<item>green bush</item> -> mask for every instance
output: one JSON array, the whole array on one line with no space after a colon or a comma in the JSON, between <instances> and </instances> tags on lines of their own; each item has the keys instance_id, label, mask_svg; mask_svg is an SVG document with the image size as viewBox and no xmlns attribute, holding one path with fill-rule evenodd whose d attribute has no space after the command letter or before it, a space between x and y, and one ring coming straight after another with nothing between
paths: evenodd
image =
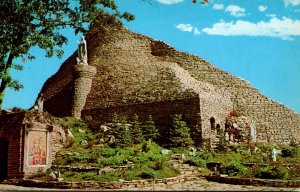
<instances>
[{"instance_id":1,"label":"green bush","mask_svg":"<svg viewBox=\"0 0 300 192\"><path fill-rule=\"evenodd\" d=\"M266 179L288 179L288 177L289 177L287 168L282 166L270 167L272 166L268 166L266 167L260 168L256 176L256 177Z\"/></svg>"},{"instance_id":2,"label":"green bush","mask_svg":"<svg viewBox=\"0 0 300 192\"><path fill-rule=\"evenodd\" d=\"M98 162L99 163L104 166L118 166L123 165L126 158L122 155L114 155L116 156L112 156L107 158L99 157Z\"/></svg>"},{"instance_id":3,"label":"green bush","mask_svg":"<svg viewBox=\"0 0 300 192\"><path fill-rule=\"evenodd\" d=\"M245 166L243 166L240 162L234 161L232 161L227 164L221 166L220 171L220 172L224 174L228 174L229 176L233 176L242 175L246 173L247 169Z\"/></svg>"},{"instance_id":4,"label":"green bush","mask_svg":"<svg viewBox=\"0 0 300 192\"><path fill-rule=\"evenodd\" d=\"M97 174L93 172L88 172L86 173L82 173L84 174L80 177L84 180L96 180Z\"/></svg>"},{"instance_id":5,"label":"green bush","mask_svg":"<svg viewBox=\"0 0 300 192\"><path fill-rule=\"evenodd\" d=\"M282 149L282 155L280 156L285 157L300 157L300 149L296 147L292 147L289 146L285 147Z\"/></svg>"},{"instance_id":6,"label":"green bush","mask_svg":"<svg viewBox=\"0 0 300 192\"><path fill-rule=\"evenodd\" d=\"M213 158L212 154L210 152L206 151L201 151L203 152L196 152L196 157L198 157L206 161L211 161Z\"/></svg>"},{"instance_id":7,"label":"green bush","mask_svg":"<svg viewBox=\"0 0 300 192\"><path fill-rule=\"evenodd\" d=\"M157 128L156 127L151 115L149 115L147 120L143 126L142 125L143 134L146 140L149 141L147 140L152 140L152 141L159 137L160 135Z\"/></svg>"},{"instance_id":8,"label":"green bush","mask_svg":"<svg viewBox=\"0 0 300 192\"><path fill-rule=\"evenodd\" d=\"M205 168L206 166L206 161L200 158L198 158L194 157L196 158L192 158L190 159L185 161L184 163L188 164L192 166L202 167Z\"/></svg>"},{"instance_id":9,"label":"green bush","mask_svg":"<svg viewBox=\"0 0 300 192\"><path fill-rule=\"evenodd\" d=\"M173 126L171 130L170 131L170 139L172 143L173 146L178 147L182 147L184 148L190 146L194 144L193 140L191 139L190 132L190 128L188 127L186 122L182 119L182 115L180 115L176 114L173 118L172 120L173 122Z\"/></svg>"},{"instance_id":10,"label":"green bush","mask_svg":"<svg viewBox=\"0 0 300 192\"><path fill-rule=\"evenodd\" d=\"M155 173L154 171L149 171L147 172L142 172L139 176L144 179L149 179L154 178L156 174Z\"/></svg>"},{"instance_id":11,"label":"green bush","mask_svg":"<svg viewBox=\"0 0 300 192\"><path fill-rule=\"evenodd\" d=\"M130 129L130 133L132 142L133 144L137 144L142 143L145 139L143 135L141 126L141 122L140 122L137 114L135 114L133 118L133 121L131 122L132 126Z\"/></svg>"}]
</instances>

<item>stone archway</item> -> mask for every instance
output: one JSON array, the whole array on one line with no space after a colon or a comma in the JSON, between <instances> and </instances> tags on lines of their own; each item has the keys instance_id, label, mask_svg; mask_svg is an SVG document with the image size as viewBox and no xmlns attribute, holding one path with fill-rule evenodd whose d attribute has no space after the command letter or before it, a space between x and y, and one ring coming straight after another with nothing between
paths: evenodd
<instances>
[{"instance_id":1,"label":"stone archway","mask_svg":"<svg viewBox=\"0 0 300 192\"><path fill-rule=\"evenodd\" d=\"M4 138L0 138L0 152L1 150L0 155L0 181L2 181L7 178L8 172L8 141Z\"/></svg>"}]
</instances>

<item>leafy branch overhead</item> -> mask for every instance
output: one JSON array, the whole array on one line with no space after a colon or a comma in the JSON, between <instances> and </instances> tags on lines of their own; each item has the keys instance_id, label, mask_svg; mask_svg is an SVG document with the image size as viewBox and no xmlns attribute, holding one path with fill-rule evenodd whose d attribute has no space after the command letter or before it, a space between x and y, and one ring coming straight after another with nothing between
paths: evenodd
<instances>
[{"instance_id":1,"label":"leafy branch overhead","mask_svg":"<svg viewBox=\"0 0 300 192\"><path fill-rule=\"evenodd\" d=\"M46 51L46 57L51 57L56 56L60 58L63 54L62 46L68 42L67 37L61 33L61 29L68 28L73 28L75 33L82 32L86 32L94 21L102 19L110 15L117 19L125 19L129 21L134 19L134 16L129 13L120 13L117 6L113 0L74 0L72 1L66 0L0 0L0 45L0 79L1 83L0 88L0 108L1 108L5 90L8 86L17 90L22 87L19 83L11 78L10 69L22 70L22 66L14 63L17 58L21 58L23 62L34 59L36 57L30 54L30 48L37 46Z\"/></svg>"}]
</instances>

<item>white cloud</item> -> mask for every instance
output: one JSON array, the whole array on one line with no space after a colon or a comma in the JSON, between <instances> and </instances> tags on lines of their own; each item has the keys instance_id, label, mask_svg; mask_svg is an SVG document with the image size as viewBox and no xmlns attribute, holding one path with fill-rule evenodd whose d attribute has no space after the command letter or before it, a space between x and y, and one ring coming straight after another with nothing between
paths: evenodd
<instances>
[{"instance_id":1,"label":"white cloud","mask_svg":"<svg viewBox=\"0 0 300 192\"><path fill-rule=\"evenodd\" d=\"M265 15L268 17L276 17L276 14L269 14Z\"/></svg>"},{"instance_id":2,"label":"white cloud","mask_svg":"<svg viewBox=\"0 0 300 192\"><path fill-rule=\"evenodd\" d=\"M267 6L260 5L258 8L259 11L262 12L263 12L267 10Z\"/></svg>"},{"instance_id":3,"label":"white cloud","mask_svg":"<svg viewBox=\"0 0 300 192\"><path fill-rule=\"evenodd\" d=\"M224 5L222 4L214 4L213 7L213 9L217 10L221 10L224 9Z\"/></svg>"},{"instance_id":4,"label":"white cloud","mask_svg":"<svg viewBox=\"0 0 300 192\"><path fill-rule=\"evenodd\" d=\"M286 8L287 6L291 5L292 6L296 6L300 4L300 0L283 0Z\"/></svg>"},{"instance_id":5,"label":"white cloud","mask_svg":"<svg viewBox=\"0 0 300 192\"><path fill-rule=\"evenodd\" d=\"M157 0L159 3L166 4L168 5L180 3L184 1L185 0Z\"/></svg>"},{"instance_id":6,"label":"white cloud","mask_svg":"<svg viewBox=\"0 0 300 192\"><path fill-rule=\"evenodd\" d=\"M188 32L192 32L193 30L193 26L190 24L179 24L175 26L177 27L176 28L182 31Z\"/></svg>"},{"instance_id":7,"label":"white cloud","mask_svg":"<svg viewBox=\"0 0 300 192\"><path fill-rule=\"evenodd\" d=\"M220 22L213 25L212 28L205 28L201 30L210 35L234 36L260 36L273 37L280 38L284 40L293 40L292 36L300 36L300 20L293 20L289 18L284 17L281 19L275 18L277 17L272 17L268 22L262 21L256 23L252 23L248 21L239 20L235 22L232 21L227 23L222 20Z\"/></svg>"},{"instance_id":8,"label":"white cloud","mask_svg":"<svg viewBox=\"0 0 300 192\"><path fill-rule=\"evenodd\" d=\"M226 8L225 12L229 12L232 16L236 17L240 17L245 15L245 11L246 11L245 9L235 5L230 5Z\"/></svg>"},{"instance_id":9,"label":"white cloud","mask_svg":"<svg viewBox=\"0 0 300 192\"><path fill-rule=\"evenodd\" d=\"M196 26L194 29L194 33L193 31L194 35L196 35L197 36L201 34L201 33Z\"/></svg>"},{"instance_id":10,"label":"white cloud","mask_svg":"<svg viewBox=\"0 0 300 192\"><path fill-rule=\"evenodd\" d=\"M176 28L182 31L192 33L196 36L198 36L202 33L198 30L198 28L193 26L190 24L179 24L175 26Z\"/></svg>"}]
</instances>

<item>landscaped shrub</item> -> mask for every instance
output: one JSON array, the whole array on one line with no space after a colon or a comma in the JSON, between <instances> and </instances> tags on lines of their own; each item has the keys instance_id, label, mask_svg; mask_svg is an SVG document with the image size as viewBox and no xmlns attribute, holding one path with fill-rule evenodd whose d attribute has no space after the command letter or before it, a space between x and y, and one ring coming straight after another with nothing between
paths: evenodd
<instances>
[{"instance_id":1,"label":"landscaped shrub","mask_svg":"<svg viewBox=\"0 0 300 192\"><path fill-rule=\"evenodd\" d=\"M206 161L200 158L195 157L193 158L192 158L188 160L187 159L184 163L194 166L201 167L203 168L206 167Z\"/></svg>"},{"instance_id":2,"label":"landscaped shrub","mask_svg":"<svg viewBox=\"0 0 300 192\"><path fill-rule=\"evenodd\" d=\"M149 141L147 140L152 140L152 141L156 139L156 138L160 136L160 135L157 128L156 127L151 115L149 115L147 120L143 126L142 128L143 132L143 134L146 140Z\"/></svg>"},{"instance_id":3,"label":"landscaped shrub","mask_svg":"<svg viewBox=\"0 0 300 192\"><path fill-rule=\"evenodd\" d=\"M143 172L139 175L139 176L144 179L149 179L154 178L156 174L154 173L156 172L151 171L145 172L147 171Z\"/></svg>"},{"instance_id":4,"label":"landscaped shrub","mask_svg":"<svg viewBox=\"0 0 300 192\"><path fill-rule=\"evenodd\" d=\"M133 121L131 122L132 126L130 129L130 131L132 142L133 144L137 144L141 143L145 140L142 132L141 126L141 122L140 122L138 117L136 113L133 118Z\"/></svg>"},{"instance_id":5,"label":"landscaped shrub","mask_svg":"<svg viewBox=\"0 0 300 192\"><path fill-rule=\"evenodd\" d=\"M248 169L239 162L235 161L232 161L227 164L221 166L220 171L220 172L224 174L229 174L227 175L232 176L243 175L247 170Z\"/></svg>"},{"instance_id":6,"label":"landscaped shrub","mask_svg":"<svg viewBox=\"0 0 300 192\"><path fill-rule=\"evenodd\" d=\"M196 152L196 157L198 157L206 161L211 161L213 158L212 154L210 152L206 151L201 151L203 152Z\"/></svg>"},{"instance_id":7,"label":"landscaped shrub","mask_svg":"<svg viewBox=\"0 0 300 192\"><path fill-rule=\"evenodd\" d=\"M130 131L126 124L127 124L126 121L123 120L119 123L118 123L114 131L115 141L116 142L112 143L112 147L127 147L132 146L132 139Z\"/></svg>"},{"instance_id":8,"label":"landscaped shrub","mask_svg":"<svg viewBox=\"0 0 300 192\"><path fill-rule=\"evenodd\" d=\"M170 131L170 139L172 143L173 146L178 147L187 147L193 145L194 142L193 141L190 136L190 128L188 127L186 122L182 120L182 115L180 115L176 114L173 119L173 127Z\"/></svg>"},{"instance_id":9,"label":"landscaped shrub","mask_svg":"<svg viewBox=\"0 0 300 192\"><path fill-rule=\"evenodd\" d=\"M257 173L256 177L266 179L287 179L289 177L287 168L282 166L270 167L272 166L267 166L259 169L258 174Z\"/></svg>"},{"instance_id":10,"label":"landscaped shrub","mask_svg":"<svg viewBox=\"0 0 300 192\"><path fill-rule=\"evenodd\" d=\"M96 180L97 174L93 172L88 172L86 173L82 173L84 174L80 177L84 180Z\"/></svg>"},{"instance_id":11,"label":"landscaped shrub","mask_svg":"<svg viewBox=\"0 0 300 192\"><path fill-rule=\"evenodd\" d=\"M296 147L293 147L287 146L282 149L282 155L280 156L285 157L300 157L300 149Z\"/></svg>"}]
</instances>

